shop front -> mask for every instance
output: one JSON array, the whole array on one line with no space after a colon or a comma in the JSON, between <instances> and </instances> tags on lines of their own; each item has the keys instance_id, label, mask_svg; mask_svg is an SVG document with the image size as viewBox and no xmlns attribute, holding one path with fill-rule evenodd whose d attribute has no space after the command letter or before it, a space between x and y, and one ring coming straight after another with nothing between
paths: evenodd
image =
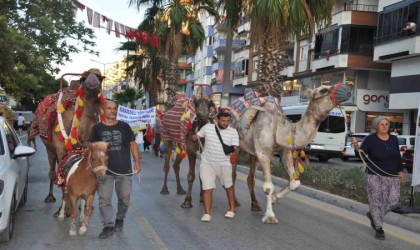
<instances>
[{"instance_id":1,"label":"shop front","mask_svg":"<svg viewBox=\"0 0 420 250\"><path fill-rule=\"evenodd\" d=\"M376 117L381 115L389 118L390 122L390 130L397 129L399 134L410 134L410 110L389 110L389 91L360 89L357 89L357 104L358 112L362 112L364 113L357 116L361 118L357 120L359 131L361 127L365 130L356 132L373 132L373 121ZM359 123L362 122L363 124Z\"/></svg>"}]
</instances>

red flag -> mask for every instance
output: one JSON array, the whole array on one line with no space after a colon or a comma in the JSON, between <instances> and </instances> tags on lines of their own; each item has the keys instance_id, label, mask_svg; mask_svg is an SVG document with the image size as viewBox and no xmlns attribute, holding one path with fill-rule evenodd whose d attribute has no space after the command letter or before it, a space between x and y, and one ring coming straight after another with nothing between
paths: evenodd
<instances>
[{"instance_id":1,"label":"red flag","mask_svg":"<svg viewBox=\"0 0 420 250\"><path fill-rule=\"evenodd\" d=\"M151 44L152 46L157 48L158 47L159 39L159 35L153 34L152 36L152 40Z\"/></svg>"},{"instance_id":2,"label":"red flag","mask_svg":"<svg viewBox=\"0 0 420 250\"><path fill-rule=\"evenodd\" d=\"M147 128L144 138L150 143L152 142L153 136L153 132L151 128L151 125L149 124L147 124Z\"/></svg>"},{"instance_id":3,"label":"red flag","mask_svg":"<svg viewBox=\"0 0 420 250\"><path fill-rule=\"evenodd\" d=\"M100 28L100 18L101 14L97 12L94 12L93 21L93 27L98 28Z\"/></svg>"},{"instance_id":4,"label":"red flag","mask_svg":"<svg viewBox=\"0 0 420 250\"><path fill-rule=\"evenodd\" d=\"M102 15L102 22L104 22L108 21L108 18L106 16Z\"/></svg>"},{"instance_id":5,"label":"red flag","mask_svg":"<svg viewBox=\"0 0 420 250\"><path fill-rule=\"evenodd\" d=\"M125 30L126 29L125 25L121 24L120 25L120 34L124 36L126 35Z\"/></svg>"},{"instance_id":6,"label":"red flag","mask_svg":"<svg viewBox=\"0 0 420 250\"><path fill-rule=\"evenodd\" d=\"M142 38L142 31L138 30L136 30L135 33L135 38L137 43L140 43Z\"/></svg>"},{"instance_id":7,"label":"red flag","mask_svg":"<svg viewBox=\"0 0 420 250\"><path fill-rule=\"evenodd\" d=\"M84 10L86 6L83 4L79 2L78 1L77 7L82 10L83 13L83 9Z\"/></svg>"},{"instance_id":8,"label":"red flag","mask_svg":"<svg viewBox=\"0 0 420 250\"><path fill-rule=\"evenodd\" d=\"M145 45L145 44L149 43L150 39L150 37L149 33L145 32L143 32L142 35L143 44Z\"/></svg>"},{"instance_id":9,"label":"red flag","mask_svg":"<svg viewBox=\"0 0 420 250\"><path fill-rule=\"evenodd\" d=\"M108 17L107 28L107 32L109 35L112 29L113 24L113 20L109 18Z\"/></svg>"}]
</instances>

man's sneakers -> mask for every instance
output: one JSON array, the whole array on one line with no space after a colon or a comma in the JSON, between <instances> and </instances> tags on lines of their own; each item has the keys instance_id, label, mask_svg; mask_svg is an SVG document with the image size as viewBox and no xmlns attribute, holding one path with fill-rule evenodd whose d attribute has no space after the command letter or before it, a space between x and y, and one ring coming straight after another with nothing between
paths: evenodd
<instances>
[{"instance_id":1,"label":"man's sneakers","mask_svg":"<svg viewBox=\"0 0 420 250\"><path fill-rule=\"evenodd\" d=\"M121 232L123 228L124 220L116 219L115 221L114 228L114 232Z\"/></svg>"},{"instance_id":2,"label":"man's sneakers","mask_svg":"<svg viewBox=\"0 0 420 250\"><path fill-rule=\"evenodd\" d=\"M376 228L375 238L379 240L385 240L385 234L383 229L381 228L377 229Z\"/></svg>"},{"instance_id":3,"label":"man's sneakers","mask_svg":"<svg viewBox=\"0 0 420 250\"><path fill-rule=\"evenodd\" d=\"M233 219L235 215L235 213L231 211L229 211L225 214L225 218Z\"/></svg>"},{"instance_id":4,"label":"man's sneakers","mask_svg":"<svg viewBox=\"0 0 420 250\"><path fill-rule=\"evenodd\" d=\"M209 214L205 214L201 217L201 221L204 222L210 222L211 220L211 215Z\"/></svg>"},{"instance_id":5,"label":"man's sneakers","mask_svg":"<svg viewBox=\"0 0 420 250\"><path fill-rule=\"evenodd\" d=\"M113 234L114 230L115 229L111 226L108 226L104 227L102 231L99 235L99 237L100 239L104 239L109 237Z\"/></svg>"}]
</instances>

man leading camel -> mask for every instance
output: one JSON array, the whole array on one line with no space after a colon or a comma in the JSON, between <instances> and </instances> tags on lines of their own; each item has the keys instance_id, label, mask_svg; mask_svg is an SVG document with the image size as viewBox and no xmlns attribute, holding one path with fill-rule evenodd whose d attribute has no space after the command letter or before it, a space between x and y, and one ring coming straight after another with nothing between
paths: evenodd
<instances>
[{"instance_id":1,"label":"man leading camel","mask_svg":"<svg viewBox=\"0 0 420 250\"><path fill-rule=\"evenodd\" d=\"M218 177L226 192L230 206L229 210L225 215L226 218L233 218L235 215L235 202L232 175L232 165L230 161L230 155L225 153L223 148L222 141L225 145L234 146L239 146L239 137L237 131L229 126L231 122L231 115L227 109L221 109L217 116L217 125L208 123L195 135L191 136L193 141L197 141L198 137L205 138L205 144L203 152L201 156L200 173L200 177L202 181L202 196L205 214L200 218L204 222L209 222L211 219L212 193L215 186L216 177ZM219 133L222 139L219 139L218 131Z\"/></svg>"}]
</instances>

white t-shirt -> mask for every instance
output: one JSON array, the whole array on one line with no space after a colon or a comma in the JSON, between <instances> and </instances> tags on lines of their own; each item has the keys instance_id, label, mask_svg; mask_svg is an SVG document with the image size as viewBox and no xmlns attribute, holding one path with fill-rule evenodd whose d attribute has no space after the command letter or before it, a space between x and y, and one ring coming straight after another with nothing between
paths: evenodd
<instances>
[{"instance_id":1,"label":"white t-shirt","mask_svg":"<svg viewBox=\"0 0 420 250\"><path fill-rule=\"evenodd\" d=\"M138 131L136 135L136 140L135 140L137 144L139 144L144 143L143 134L143 132L142 131Z\"/></svg>"},{"instance_id":2,"label":"white t-shirt","mask_svg":"<svg viewBox=\"0 0 420 250\"><path fill-rule=\"evenodd\" d=\"M201 163L204 164L214 166L231 166L230 160L230 156L225 154L221 143L215 129L215 124L207 123L197 134L197 136L205 138L205 142L204 149L201 155ZM218 128L224 144L231 146L239 146L239 137L237 131L229 126L228 128L224 129Z\"/></svg>"},{"instance_id":3,"label":"white t-shirt","mask_svg":"<svg viewBox=\"0 0 420 250\"><path fill-rule=\"evenodd\" d=\"M23 126L23 124L25 120L26 119L22 116L18 116L17 121L18 126Z\"/></svg>"}]
</instances>

